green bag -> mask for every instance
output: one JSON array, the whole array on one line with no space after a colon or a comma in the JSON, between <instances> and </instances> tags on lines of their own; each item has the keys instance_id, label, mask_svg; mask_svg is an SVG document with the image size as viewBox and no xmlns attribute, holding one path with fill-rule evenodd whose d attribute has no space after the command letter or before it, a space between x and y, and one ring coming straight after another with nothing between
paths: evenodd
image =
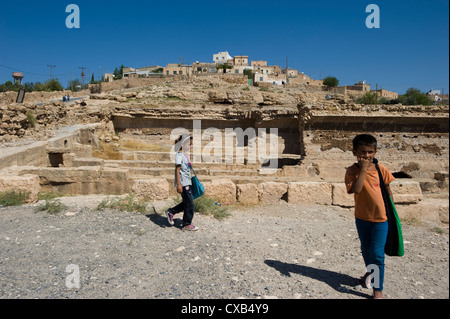
<instances>
[{"instance_id":1,"label":"green bag","mask_svg":"<svg viewBox=\"0 0 450 319\"><path fill-rule=\"evenodd\" d=\"M389 256L404 256L404 247L402 231L400 220L395 206L384 182L384 180L378 165L378 162L374 157L373 162L375 165L379 175L381 192L382 192L384 202L388 221L388 232L387 239L385 247L385 254Z\"/></svg>"},{"instance_id":2,"label":"green bag","mask_svg":"<svg viewBox=\"0 0 450 319\"><path fill-rule=\"evenodd\" d=\"M392 241L390 244L386 243L385 250L386 252L386 250L390 253L386 253L390 256L403 256L404 254L404 247L402 231L400 220L395 206L393 202L391 197L389 195L389 198L392 208L391 222L394 223L395 221L396 235L397 237L396 242L392 243ZM392 248L388 247L392 245Z\"/></svg>"}]
</instances>

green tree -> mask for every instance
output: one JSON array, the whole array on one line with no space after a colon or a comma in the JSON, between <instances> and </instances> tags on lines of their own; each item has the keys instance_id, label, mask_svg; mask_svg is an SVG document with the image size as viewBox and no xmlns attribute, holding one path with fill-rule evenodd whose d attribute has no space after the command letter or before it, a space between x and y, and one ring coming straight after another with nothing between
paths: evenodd
<instances>
[{"instance_id":1,"label":"green tree","mask_svg":"<svg viewBox=\"0 0 450 319\"><path fill-rule=\"evenodd\" d=\"M413 87L408 89L404 95L400 95L399 98L400 103L404 105L430 105L433 103L432 102L425 93L422 92L418 89Z\"/></svg>"},{"instance_id":2,"label":"green tree","mask_svg":"<svg viewBox=\"0 0 450 319\"><path fill-rule=\"evenodd\" d=\"M217 70L223 70L223 74L224 72L225 74L227 69L231 69L234 67L228 64L220 64L217 66Z\"/></svg>"},{"instance_id":3,"label":"green tree","mask_svg":"<svg viewBox=\"0 0 450 319\"><path fill-rule=\"evenodd\" d=\"M339 83L339 81L336 77L332 76L327 76L327 77L323 79L323 84L328 87L337 87Z\"/></svg>"},{"instance_id":4,"label":"green tree","mask_svg":"<svg viewBox=\"0 0 450 319\"><path fill-rule=\"evenodd\" d=\"M157 69L152 70L152 73L162 73L163 72L163 68L161 67L159 68L155 68Z\"/></svg>"},{"instance_id":5,"label":"green tree","mask_svg":"<svg viewBox=\"0 0 450 319\"><path fill-rule=\"evenodd\" d=\"M253 73L251 69L244 69L243 74L246 75L247 75L248 79L253 79Z\"/></svg>"},{"instance_id":6,"label":"green tree","mask_svg":"<svg viewBox=\"0 0 450 319\"><path fill-rule=\"evenodd\" d=\"M114 75L114 79L117 80L122 78L123 77L123 73L124 65L121 65L119 68L119 69L116 67L113 73Z\"/></svg>"},{"instance_id":7,"label":"green tree","mask_svg":"<svg viewBox=\"0 0 450 319\"><path fill-rule=\"evenodd\" d=\"M36 82L33 87L33 90L36 91L44 91L44 84L40 83L41 82Z\"/></svg>"},{"instance_id":8,"label":"green tree","mask_svg":"<svg viewBox=\"0 0 450 319\"><path fill-rule=\"evenodd\" d=\"M34 90L34 86L33 82L27 82L23 84L23 87L26 92L32 92Z\"/></svg>"},{"instance_id":9,"label":"green tree","mask_svg":"<svg viewBox=\"0 0 450 319\"><path fill-rule=\"evenodd\" d=\"M56 79L52 79L48 81L47 81L44 86L44 91L63 91L63 88L60 82Z\"/></svg>"},{"instance_id":10,"label":"green tree","mask_svg":"<svg viewBox=\"0 0 450 319\"><path fill-rule=\"evenodd\" d=\"M377 94L374 92L366 92L365 94L361 96L356 99L356 103L363 104L377 104L379 101L378 97L377 99Z\"/></svg>"},{"instance_id":11,"label":"green tree","mask_svg":"<svg viewBox=\"0 0 450 319\"><path fill-rule=\"evenodd\" d=\"M77 92L84 88L82 88L82 84L80 80L78 79L76 79L72 80L72 84L69 80L68 82L68 85L66 89L68 90L72 90L73 92Z\"/></svg>"}]
</instances>

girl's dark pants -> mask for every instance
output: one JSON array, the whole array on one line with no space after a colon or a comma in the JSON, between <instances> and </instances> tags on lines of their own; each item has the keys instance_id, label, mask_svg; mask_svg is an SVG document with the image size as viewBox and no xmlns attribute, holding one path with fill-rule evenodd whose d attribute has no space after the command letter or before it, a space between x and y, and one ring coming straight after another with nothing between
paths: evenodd
<instances>
[{"instance_id":1,"label":"girl's dark pants","mask_svg":"<svg viewBox=\"0 0 450 319\"><path fill-rule=\"evenodd\" d=\"M182 187L182 192L181 196L183 201L174 207L169 209L169 213L176 214L182 211L184 211L183 218L183 222L182 227L189 225L191 225L194 214L194 206L193 197L191 189L191 186L186 186Z\"/></svg>"}]
</instances>

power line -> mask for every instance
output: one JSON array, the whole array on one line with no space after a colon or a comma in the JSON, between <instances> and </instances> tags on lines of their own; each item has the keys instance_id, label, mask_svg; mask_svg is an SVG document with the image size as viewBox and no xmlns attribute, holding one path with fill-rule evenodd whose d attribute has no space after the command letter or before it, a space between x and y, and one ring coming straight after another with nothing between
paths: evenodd
<instances>
[{"instance_id":1,"label":"power line","mask_svg":"<svg viewBox=\"0 0 450 319\"><path fill-rule=\"evenodd\" d=\"M1 67L12 70L18 72L19 72L31 75L46 77L48 77L48 74L42 74L29 71L22 70L17 68L15 68L0 64L0 68ZM71 73L63 73L55 75L55 77L66 76L64 75L68 75Z\"/></svg>"},{"instance_id":2,"label":"power line","mask_svg":"<svg viewBox=\"0 0 450 319\"><path fill-rule=\"evenodd\" d=\"M3 65L0 64L0 67L2 67L16 71L18 71L24 73L40 76L44 76L46 77L49 75L47 74L40 74L32 72L22 70L15 68L10 67Z\"/></svg>"},{"instance_id":3,"label":"power line","mask_svg":"<svg viewBox=\"0 0 450 319\"><path fill-rule=\"evenodd\" d=\"M52 70L55 66L56 68L56 65L48 65L46 66L50 68L50 81L52 78Z\"/></svg>"}]
</instances>

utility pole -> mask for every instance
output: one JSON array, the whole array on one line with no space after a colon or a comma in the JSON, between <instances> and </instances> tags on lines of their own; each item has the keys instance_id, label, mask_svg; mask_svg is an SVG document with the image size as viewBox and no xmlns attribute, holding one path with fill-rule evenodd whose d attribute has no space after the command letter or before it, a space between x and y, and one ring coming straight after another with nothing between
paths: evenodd
<instances>
[{"instance_id":1,"label":"utility pole","mask_svg":"<svg viewBox=\"0 0 450 319\"><path fill-rule=\"evenodd\" d=\"M82 70L81 74L82 82L82 89L84 89L85 81L85 75L84 70L87 68L85 67L80 67L78 68Z\"/></svg>"},{"instance_id":2,"label":"utility pole","mask_svg":"<svg viewBox=\"0 0 450 319\"><path fill-rule=\"evenodd\" d=\"M287 85L288 81L288 58L286 55L286 83ZM286 86L285 84L285 88Z\"/></svg>"},{"instance_id":3,"label":"utility pole","mask_svg":"<svg viewBox=\"0 0 450 319\"><path fill-rule=\"evenodd\" d=\"M375 104L378 104L378 85L376 82L376 91L375 100Z\"/></svg>"},{"instance_id":4,"label":"utility pole","mask_svg":"<svg viewBox=\"0 0 450 319\"><path fill-rule=\"evenodd\" d=\"M72 71L71 69L71 75L70 86L72 93L73 91L72 77Z\"/></svg>"},{"instance_id":5,"label":"utility pole","mask_svg":"<svg viewBox=\"0 0 450 319\"><path fill-rule=\"evenodd\" d=\"M50 81L52 78L52 70L55 66L56 68L56 65L48 65L46 66L50 68Z\"/></svg>"}]
</instances>

